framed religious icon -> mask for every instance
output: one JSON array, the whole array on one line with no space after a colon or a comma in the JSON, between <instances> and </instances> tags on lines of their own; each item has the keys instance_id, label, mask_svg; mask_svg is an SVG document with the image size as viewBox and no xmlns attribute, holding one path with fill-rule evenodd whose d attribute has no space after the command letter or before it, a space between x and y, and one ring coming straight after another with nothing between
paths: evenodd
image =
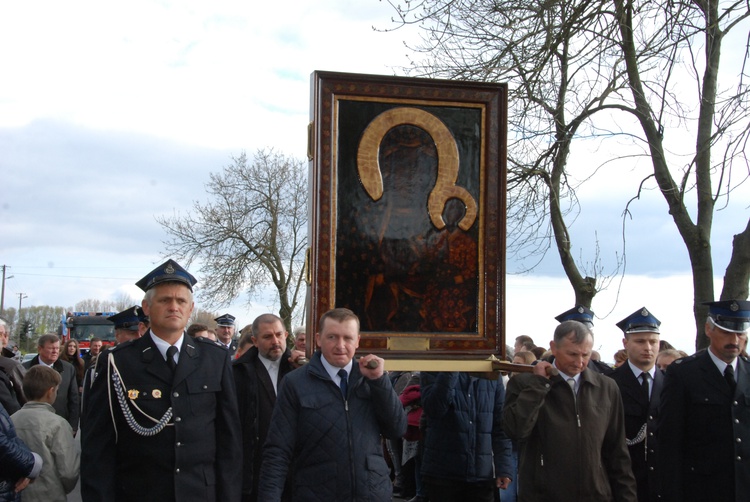
<instances>
[{"instance_id":1,"label":"framed religious icon","mask_svg":"<svg viewBox=\"0 0 750 502\"><path fill-rule=\"evenodd\" d=\"M321 314L334 307L347 307L359 315L361 327L360 353L374 353L388 359L431 360L469 360L504 354L504 324L507 104L507 85L325 72L312 73L312 105L309 135L310 187L307 317L308 327L315 326Z\"/></svg>"}]
</instances>

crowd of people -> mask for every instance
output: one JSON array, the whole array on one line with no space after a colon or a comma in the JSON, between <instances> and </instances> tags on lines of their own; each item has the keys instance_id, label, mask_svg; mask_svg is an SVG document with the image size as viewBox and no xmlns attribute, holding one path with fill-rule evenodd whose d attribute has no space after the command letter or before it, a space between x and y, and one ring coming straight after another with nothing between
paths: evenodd
<instances>
[{"instance_id":1,"label":"crowd of people","mask_svg":"<svg viewBox=\"0 0 750 502\"><path fill-rule=\"evenodd\" d=\"M741 501L750 497L750 364L745 353L750 320L750 302L742 300L710 302L705 328L709 347L692 355L681 353L660 339L660 321L644 307L616 324L623 331L623 347L614 368L598 361L594 350L593 312L581 305L563 313L547 347L537 346L530 336L520 335L506 352L518 371L494 379L466 372L385 372L385 360L373 354L356 355L360 340L359 318L350 310L337 308L323 314L314 331L315 352L307 359L307 327L295 329L291 345L282 318L263 313L235 336L235 318L228 313L217 318L215 331L204 324L187 325L193 310L194 276L170 259L136 283L144 292L143 303L112 316L117 346L105 349L97 338L82 358L77 342L49 334L38 338L38 355L22 365L8 349L7 325L0 323L0 501L63 501L80 479L83 501L390 501L396 495L413 502L578 501ZM74 443L80 428L81 447Z\"/></svg>"}]
</instances>

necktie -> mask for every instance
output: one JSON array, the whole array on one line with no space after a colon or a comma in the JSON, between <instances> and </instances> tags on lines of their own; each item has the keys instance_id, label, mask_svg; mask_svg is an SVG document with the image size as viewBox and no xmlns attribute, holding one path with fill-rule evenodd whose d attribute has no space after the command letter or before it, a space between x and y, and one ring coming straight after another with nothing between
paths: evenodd
<instances>
[{"instance_id":1,"label":"necktie","mask_svg":"<svg viewBox=\"0 0 750 502\"><path fill-rule=\"evenodd\" d=\"M573 393L574 397L574 399L577 398L575 387L575 380L572 378L570 378L566 380L571 389Z\"/></svg>"},{"instance_id":2,"label":"necktie","mask_svg":"<svg viewBox=\"0 0 750 502\"><path fill-rule=\"evenodd\" d=\"M338 376L340 377L340 381L339 385L343 396L346 399L348 392L348 379L347 381L348 375L346 369L340 369L338 372Z\"/></svg>"},{"instance_id":3,"label":"necktie","mask_svg":"<svg viewBox=\"0 0 750 502\"><path fill-rule=\"evenodd\" d=\"M176 367L176 363L174 357L178 352L177 346L171 346L167 349L166 356L166 362L171 371L174 373Z\"/></svg>"},{"instance_id":4,"label":"necktie","mask_svg":"<svg viewBox=\"0 0 750 502\"><path fill-rule=\"evenodd\" d=\"M732 365L728 364L725 369L724 373L724 377L730 387L730 389L734 395L736 387L736 382L735 378L734 369Z\"/></svg>"},{"instance_id":5,"label":"necktie","mask_svg":"<svg viewBox=\"0 0 750 502\"><path fill-rule=\"evenodd\" d=\"M647 401L650 401L650 395L649 382L650 374L647 372L642 372L641 375L642 381L641 385L643 394L645 395Z\"/></svg>"}]
</instances>

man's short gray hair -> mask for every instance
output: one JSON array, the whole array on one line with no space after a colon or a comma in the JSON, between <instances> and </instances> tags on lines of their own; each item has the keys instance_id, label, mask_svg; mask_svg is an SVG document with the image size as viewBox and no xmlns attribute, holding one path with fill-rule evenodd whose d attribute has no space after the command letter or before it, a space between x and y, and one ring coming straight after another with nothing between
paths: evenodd
<instances>
[{"instance_id":1,"label":"man's short gray hair","mask_svg":"<svg viewBox=\"0 0 750 502\"><path fill-rule=\"evenodd\" d=\"M567 320L558 325L554 333L554 341L556 344L560 344L562 340L567 338L572 335L572 343L577 344L583 343L590 335L593 341L593 334L589 328L581 322L572 320Z\"/></svg>"},{"instance_id":2,"label":"man's short gray hair","mask_svg":"<svg viewBox=\"0 0 750 502\"><path fill-rule=\"evenodd\" d=\"M156 292L157 287L155 286L146 291L144 297L144 301L150 305ZM189 295L189 299L191 303L194 301L193 296L193 292L186 286L185 286L188 291ZM185 285L180 282L166 282L161 284L167 284L171 283L176 284L180 284Z\"/></svg>"}]
</instances>

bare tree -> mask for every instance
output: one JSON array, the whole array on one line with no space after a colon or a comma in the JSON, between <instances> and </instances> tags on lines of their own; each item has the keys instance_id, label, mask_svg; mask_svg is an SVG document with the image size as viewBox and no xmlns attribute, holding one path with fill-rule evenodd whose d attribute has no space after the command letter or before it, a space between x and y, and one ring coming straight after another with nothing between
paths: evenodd
<instances>
[{"instance_id":1,"label":"bare tree","mask_svg":"<svg viewBox=\"0 0 750 502\"><path fill-rule=\"evenodd\" d=\"M638 192L655 179L690 255L694 284L694 308L697 332L696 347L706 346L703 330L706 308L700 303L713 299L713 260L710 241L713 216L718 207L728 207L732 192L747 179L748 103L750 96L747 80L749 3L713 0L647 2L630 0L550 2L474 0L393 0L398 25L415 24L423 29L422 45L412 48L425 59L413 63L411 74L508 82L511 88L509 126L509 228L510 252L548 250L538 244L553 235L563 266L579 302L589 305L597 279L583 276L572 256L567 223L574 221L579 207L575 192L578 184L597 174L598 167L576 182L566 164L573 146L585 138L632 134L634 147L621 156L649 156L654 174L636 184ZM750 275L750 222L734 239L734 251L726 272L722 298L747 298ZM731 30L743 33L744 45L729 72L719 73L722 43ZM613 127L612 116L626 117L623 112L635 117L643 134ZM685 129L696 132L693 151L681 135ZM689 192L694 191L698 202L693 212L686 206ZM664 129L671 126L674 140L668 143Z\"/></svg>"},{"instance_id":2,"label":"bare tree","mask_svg":"<svg viewBox=\"0 0 750 502\"><path fill-rule=\"evenodd\" d=\"M205 324L210 327L216 324L215 318L219 315L212 311L206 310L199 308L195 308L190 318L188 325L195 323Z\"/></svg>"},{"instance_id":3,"label":"bare tree","mask_svg":"<svg viewBox=\"0 0 750 502\"><path fill-rule=\"evenodd\" d=\"M120 312L129 308L135 305L140 305L141 300L136 300L126 293L122 292L117 292L114 296L113 304L115 312Z\"/></svg>"},{"instance_id":4,"label":"bare tree","mask_svg":"<svg viewBox=\"0 0 750 502\"><path fill-rule=\"evenodd\" d=\"M576 302L590 307L596 292L607 285L612 276L605 275L598 252L588 263L575 260L568 224L574 222L581 207L575 193L580 183L568 173L566 167L575 139L612 135L611 131L598 129L592 120L595 114L618 107L609 103L609 98L623 89L622 71L615 71L605 62L612 51L617 28L612 15L602 3L581 1L567 2L534 2L527 0L511 0L504 2L465 0L406 0L401 4L392 3L398 14L397 23L419 25L423 31L422 43L412 49L425 58L414 62L407 72L421 76L509 82L509 95L508 252L520 258L543 258L554 240L564 270L573 288ZM618 258L614 271L621 266Z\"/></svg>"},{"instance_id":5,"label":"bare tree","mask_svg":"<svg viewBox=\"0 0 750 502\"><path fill-rule=\"evenodd\" d=\"M117 309L120 304L120 299L114 301L89 298L78 302L75 304L74 311L83 312L117 312L125 309ZM126 309L134 304L131 304L124 308Z\"/></svg>"},{"instance_id":6,"label":"bare tree","mask_svg":"<svg viewBox=\"0 0 750 502\"><path fill-rule=\"evenodd\" d=\"M270 150L258 150L250 163L245 153L233 158L232 163L217 174L211 174L206 190L209 199L207 203L194 202L193 211L185 215L176 214L171 217L156 217L158 221L171 237L165 244L169 255L176 255L190 263L196 260L200 263L198 296L211 307L219 308L227 305L242 293L247 293L249 301L262 291L262 286L272 284L278 295L280 316L291 332L291 321L302 291L306 243L307 203L308 196L305 163Z\"/></svg>"},{"instance_id":7,"label":"bare tree","mask_svg":"<svg viewBox=\"0 0 750 502\"><path fill-rule=\"evenodd\" d=\"M714 280L711 235L713 220L717 206L728 205L733 190L748 177L747 143L750 131L750 88L747 73L750 6L747 2L722 2L718 0L698 0L691 2L614 0L620 31L622 52L632 96L630 110L641 126L652 164L654 177L669 207L669 212L687 248L693 273L694 311L696 323L696 349L709 345L703 329L708 309L701 303L714 300ZM746 228L734 236L732 257L726 271L721 299L747 299L750 279L750 219L738 223ZM686 164L675 160L674 146L665 137L663 121L675 118L695 135L694 148L684 144L676 153L690 159ZM729 71L725 71L720 85L722 45L732 30L737 30L745 37L742 55ZM696 194L695 220L687 204L687 193L694 190ZM674 92L677 79L681 81L679 95ZM681 167L678 171L670 167L675 164Z\"/></svg>"}]
</instances>

